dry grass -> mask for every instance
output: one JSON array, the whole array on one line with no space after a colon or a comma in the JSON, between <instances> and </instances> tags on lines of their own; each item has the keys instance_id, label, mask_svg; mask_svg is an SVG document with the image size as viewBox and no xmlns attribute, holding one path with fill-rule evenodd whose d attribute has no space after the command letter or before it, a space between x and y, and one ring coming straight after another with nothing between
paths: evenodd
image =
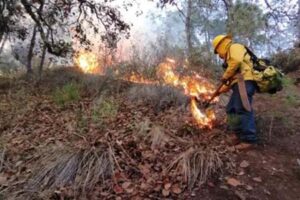
<instances>
[{"instance_id":1,"label":"dry grass","mask_svg":"<svg viewBox=\"0 0 300 200\"><path fill-rule=\"evenodd\" d=\"M34 194L42 194L42 192L70 186L73 188L75 196L84 196L88 194L88 192L93 190L97 184L100 184L112 176L114 169L114 163L112 155L113 153L111 149L107 147L94 147L90 149L75 151L68 151L64 150L60 151L56 151L44 157L41 162L43 167L36 169L37 172L32 178L25 187L24 191L18 193L24 197L29 193Z\"/></svg>"},{"instance_id":2,"label":"dry grass","mask_svg":"<svg viewBox=\"0 0 300 200\"><path fill-rule=\"evenodd\" d=\"M169 86L151 85L143 85L139 86L131 87L128 93L128 96L131 101L143 102L147 104L149 104L155 107L156 111L160 111L170 107L171 106L187 106L189 100L190 99L177 89Z\"/></svg>"},{"instance_id":3,"label":"dry grass","mask_svg":"<svg viewBox=\"0 0 300 200\"><path fill-rule=\"evenodd\" d=\"M194 186L198 181L199 185L200 185L206 182L209 177L220 170L223 165L223 163L220 157L218 152L212 149L204 149L196 147L191 147L180 155L169 165L168 170L175 169L179 171L185 177L185 181L187 182L190 189L194 187Z\"/></svg>"},{"instance_id":4,"label":"dry grass","mask_svg":"<svg viewBox=\"0 0 300 200\"><path fill-rule=\"evenodd\" d=\"M5 159L4 161L5 157L5 148L1 150L0 151L0 173L1 173L4 167L4 165Z\"/></svg>"},{"instance_id":5,"label":"dry grass","mask_svg":"<svg viewBox=\"0 0 300 200\"><path fill-rule=\"evenodd\" d=\"M146 142L150 141L151 147L152 150L156 149L164 145L169 139L169 138L164 132L163 128L159 126L152 124L149 119L146 118L146 120L140 122L135 125L136 129L136 133L138 137Z\"/></svg>"},{"instance_id":6,"label":"dry grass","mask_svg":"<svg viewBox=\"0 0 300 200\"><path fill-rule=\"evenodd\" d=\"M165 133L164 135L163 129L161 127L157 126L153 126L150 132L150 134L151 140L150 138L151 144L151 149L153 150L158 148L164 145L168 140L169 139Z\"/></svg>"},{"instance_id":7,"label":"dry grass","mask_svg":"<svg viewBox=\"0 0 300 200\"><path fill-rule=\"evenodd\" d=\"M138 122L135 124L135 130L137 134L137 136L141 138L145 138L148 134L151 129L151 125L152 125L149 118L146 118L144 121Z\"/></svg>"}]
</instances>

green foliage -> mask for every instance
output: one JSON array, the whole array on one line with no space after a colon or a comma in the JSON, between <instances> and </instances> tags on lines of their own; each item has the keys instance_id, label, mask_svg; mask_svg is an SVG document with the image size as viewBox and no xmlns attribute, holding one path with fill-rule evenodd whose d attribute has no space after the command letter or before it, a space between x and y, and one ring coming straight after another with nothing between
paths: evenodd
<instances>
[{"instance_id":1,"label":"green foliage","mask_svg":"<svg viewBox=\"0 0 300 200\"><path fill-rule=\"evenodd\" d=\"M53 94L53 99L55 102L56 103L61 106L64 106L72 102L76 101L80 99L80 87L78 84L74 83L68 83L61 88L57 88Z\"/></svg>"},{"instance_id":2,"label":"green foliage","mask_svg":"<svg viewBox=\"0 0 300 200\"><path fill-rule=\"evenodd\" d=\"M280 52L273 55L271 59L274 65L278 66L280 68L285 72L290 72L298 70L300 67L300 48L296 48Z\"/></svg>"},{"instance_id":3,"label":"green foliage","mask_svg":"<svg viewBox=\"0 0 300 200\"><path fill-rule=\"evenodd\" d=\"M259 6L255 4L238 1L237 1L234 6L232 10L233 20L226 23L231 23L232 30L231 31L234 35L238 36L241 39L248 40L252 43L258 43L264 39L266 37L263 37L265 33L261 31L265 29L266 19L267 21L267 19L263 12L263 11Z\"/></svg>"},{"instance_id":4,"label":"green foliage","mask_svg":"<svg viewBox=\"0 0 300 200\"><path fill-rule=\"evenodd\" d=\"M85 115L84 114L82 111L83 110L79 110L76 114L76 120L77 118L76 122L77 130L80 134L84 134L87 133L88 129L88 117Z\"/></svg>"},{"instance_id":5,"label":"green foliage","mask_svg":"<svg viewBox=\"0 0 300 200\"><path fill-rule=\"evenodd\" d=\"M286 76L282 79L283 83L284 88L285 87L289 87L294 85L295 81L294 79L293 81L293 79Z\"/></svg>"},{"instance_id":6,"label":"green foliage","mask_svg":"<svg viewBox=\"0 0 300 200\"><path fill-rule=\"evenodd\" d=\"M117 116L119 105L113 98L102 98L104 97L100 98L95 102L92 113L92 117L93 121L97 122L101 122L100 123L106 120L111 120L115 118Z\"/></svg>"},{"instance_id":7,"label":"green foliage","mask_svg":"<svg viewBox=\"0 0 300 200\"><path fill-rule=\"evenodd\" d=\"M297 105L298 99L298 98L296 94L290 94L286 96L286 103L288 103L290 105Z\"/></svg>"},{"instance_id":8,"label":"green foliage","mask_svg":"<svg viewBox=\"0 0 300 200\"><path fill-rule=\"evenodd\" d=\"M202 45L201 46L194 48L191 54L190 62L191 66L196 66L196 70L195 67L193 69L197 71L201 69L204 69L210 71L214 71L221 70L221 67L216 64L216 62L214 62L214 59L215 55L210 53L206 47ZM199 67L200 65L200 69Z\"/></svg>"},{"instance_id":9,"label":"green foliage","mask_svg":"<svg viewBox=\"0 0 300 200\"><path fill-rule=\"evenodd\" d=\"M300 96L297 91L298 91L295 87L295 80L286 76L283 80L283 84L285 89L285 97L284 101L287 107L288 106L299 106L300 104Z\"/></svg>"},{"instance_id":10,"label":"green foliage","mask_svg":"<svg viewBox=\"0 0 300 200\"><path fill-rule=\"evenodd\" d=\"M232 130L236 130L238 127L240 123L240 117L238 115L230 114L232 115L228 115L227 118L227 123L230 129Z\"/></svg>"}]
</instances>

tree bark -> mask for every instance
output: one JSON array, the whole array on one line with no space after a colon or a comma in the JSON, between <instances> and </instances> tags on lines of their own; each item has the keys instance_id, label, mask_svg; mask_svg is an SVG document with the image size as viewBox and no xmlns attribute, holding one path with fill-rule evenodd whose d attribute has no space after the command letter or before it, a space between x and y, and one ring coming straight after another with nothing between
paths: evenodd
<instances>
[{"instance_id":1,"label":"tree bark","mask_svg":"<svg viewBox=\"0 0 300 200\"><path fill-rule=\"evenodd\" d=\"M0 40L0 44L2 42L0 49L0 55L1 55L4 48L6 42L8 38L8 34L5 34L4 38L2 39L4 40Z\"/></svg>"},{"instance_id":2,"label":"tree bark","mask_svg":"<svg viewBox=\"0 0 300 200\"><path fill-rule=\"evenodd\" d=\"M297 24L297 29L298 43L299 48L300 46L300 0L298 0L298 9Z\"/></svg>"},{"instance_id":3,"label":"tree bark","mask_svg":"<svg viewBox=\"0 0 300 200\"><path fill-rule=\"evenodd\" d=\"M37 30L37 26L35 25L34 27L32 36L29 48L29 50L27 58L27 74L31 74L33 73L32 66L32 62L33 52L35 44Z\"/></svg>"},{"instance_id":4,"label":"tree bark","mask_svg":"<svg viewBox=\"0 0 300 200\"><path fill-rule=\"evenodd\" d=\"M39 65L38 72L39 79L40 81L42 77L42 73L45 59L47 51L47 49L45 45L43 47L41 61Z\"/></svg>"},{"instance_id":5,"label":"tree bark","mask_svg":"<svg viewBox=\"0 0 300 200\"><path fill-rule=\"evenodd\" d=\"M192 52L193 47L192 44L192 21L191 17L192 13L192 0L188 0L187 5L187 12L185 22L186 41L187 43L187 55L189 63L190 64L191 64Z\"/></svg>"},{"instance_id":6,"label":"tree bark","mask_svg":"<svg viewBox=\"0 0 300 200\"><path fill-rule=\"evenodd\" d=\"M39 66L38 71L39 80L41 80L43 68L46 55L47 51L47 48L45 44L44 43L42 50L42 54L41 61ZM48 40L50 33L50 32L48 29L47 36L46 36Z\"/></svg>"},{"instance_id":7,"label":"tree bark","mask_svg":"<svg viewBox=\"0 0 300 200\"><path fill-rule=\"evenodd\" d=\"M233 0L223 0L224 3L226 8L227 18L226 28L227 34L233 35L233 25L234 19L233 4Z\"/></svg>"}]
</instances>

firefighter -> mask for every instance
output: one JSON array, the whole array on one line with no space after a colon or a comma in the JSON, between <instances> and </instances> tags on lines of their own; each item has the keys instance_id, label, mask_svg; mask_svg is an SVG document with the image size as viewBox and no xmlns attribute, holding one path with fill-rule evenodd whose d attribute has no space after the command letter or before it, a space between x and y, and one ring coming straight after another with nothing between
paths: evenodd
<instances>
[{"instance_id":1,"label":"firefighter","mask_svg":"<svg viewBox=\"0 0 300 200\"><path fill-rule=\"evenodd\" d=\"M235 149L241 150L250 148L253 144L257 143L257 134L253 109L252 106L253 96L258 88L252 73L253 66L250 55L247 54L246 48L242 45L237 43L233 43L231 36L225 35L218 35L212 42L214 50L224 62L223 67L225 71L221 79L224 85L220 93L225 93L231 89L232 93L228 104L226 108L228 127L232 133L230 137L231 142L235 145Z\"/></svg>"}]
</instances>

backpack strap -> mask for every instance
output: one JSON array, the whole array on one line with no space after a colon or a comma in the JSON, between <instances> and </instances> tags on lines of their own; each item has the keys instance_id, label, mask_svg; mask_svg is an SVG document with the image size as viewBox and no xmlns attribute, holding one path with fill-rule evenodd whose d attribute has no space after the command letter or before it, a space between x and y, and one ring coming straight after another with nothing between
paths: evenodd
<instances>
[{"instance_id":1,"label":"backpack strap","mask_svg":"<svg viewBox=\"0 0 300 200\"><path fill-rule=\"evenodd\" d=\"M253 63L258 63L259 61L257 56L246 46L244 46L246 50L246 54L249 54L250 58Z\"/></svg>"},{"instance_id":2,"label":"backpack strap","mask_svg":"<svg viewBox=\"0 0 300 200\"><path fill-rule=\"evenodd\" d=\"M246 50L246 52L244 56L247 54L250 56L250 59L253 64L253 68L258 71L262 71L266 69L266 67L261 65L260 60L247 46L244 46L244 47Z\"/></svg>"}]
</instances>

